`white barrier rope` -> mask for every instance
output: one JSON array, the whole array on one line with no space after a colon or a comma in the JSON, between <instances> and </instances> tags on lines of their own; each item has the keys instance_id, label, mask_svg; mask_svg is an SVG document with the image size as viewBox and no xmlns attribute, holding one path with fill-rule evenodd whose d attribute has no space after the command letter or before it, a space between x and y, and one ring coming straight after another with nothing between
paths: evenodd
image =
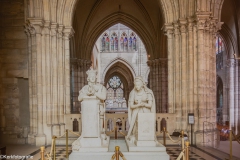
<instances>
[{"instance_id":1,"label":"white barrier rope","mask_svg":"<svg viewBox=\"0 0 240 160\"><path fill-rule=\"evenodd\" d=\"M179 136L177 141L175 141L173 140L169 134L168 132L167 134L168 136L173 143L177 143L181 140Z\"/></svg>"},{"instance_id":2,"label":"white barrier rope","mask_svg":"<svg viewBox=\"0 0 240 160\"><path fill-rule=\"evenodd\" d=\"M118 132L124 136L125 136L127 135L120 131Z\"/></svg>"},{"instance_id":3,"label":"white barrier rope","mask_svg":"<svg viewBox=\"0 0 240 160\"><path fill-rule=\"evenodd\" d=\"M66 132L61 136L55 138L58 139L62 137L66 134Z\"/></svg>"},{"instance_id":4,"label":"white barrier rope","mask_svg":"<svg viewBox=\"0 0 240 160\"><path fill-rule=\"evenodd\" d=\"M74 131L68 130L70 132L75 135L79 136L80 138L80 135L76 133L72 132Z\"/></svg>"},{"instance_id":5,"label":"white barrier rope","mask_svg":"<svg viewBox=\"0 0 240 160\"><path fill-rule=\"evenodd\" d=\"M185 156L183 150L178 157L177 160L180 160L183 156L183 160L185 160Z\"/></svg>"}]
</instances>

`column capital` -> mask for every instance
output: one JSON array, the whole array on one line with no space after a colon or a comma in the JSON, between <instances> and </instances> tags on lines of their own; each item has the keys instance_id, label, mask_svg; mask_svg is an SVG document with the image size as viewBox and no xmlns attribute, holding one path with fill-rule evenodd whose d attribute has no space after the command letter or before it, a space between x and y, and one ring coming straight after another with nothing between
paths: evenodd
<instances>
[{"instance_id":1,"label":"column capital","mask_svg":"<svg viewBox=\"0 0 240 160\"><path fill-rule=\"evenodd\" d=\"M187 19L179 19L180 31L182 33L186 33L187 29Z\"/></svg>"},{"instance_id":2,"label":"column capital","mask_svg":"<svg viewBox=\"0 0 240 160\"><path fill-rule=\"evenodd\" d=\"M63 36L63 30L64 26L63 25L59 25L57 29L57 32L58 38L62 38Z\"/></svg>"},{"instance_id":3,"label":"column capital","mask_svg":"<svg viewBox=\"0 0 240 160\"><path fill-rule=\"evenodd\" d=\"M174 23L173 26L174 26L173 30L174 28L174 35L179 35L180 33L179 28L179 24L178 23Z\"/></svg>"},{"instance_id":4,"label":"column capital","mask_svg":"<svg viewBox=\"0 0 240 160\"><path fill-rule=\"evenodd\" d=\"M51 35L54 36L56 36L57 32L57 30L58 24L56 23L51 23L50 26Z\"/></svg>"},{"instance_id":5,"label":"column capital","mask_svg":"<svg viewBox=\"0 0 240 160\"><path fill-rule=\"evenodd\" d=\"M173 33L173 25L168 23L169 24L165 24L164 27L164 31L166 36L167 34L168 38L171 38Z\"/></svg>"},{"instance_id":6,"label":"column capital","mask_svg":"<svg viewBox=\"0 0 240 160\"><path fill-rule=\"evenodd\" d=\"M205 25L206 21L208 21L210 18L211 12L197 12L195 16L195 17L197 24L198 29L203 30L205 29Z\"/></svg>"},{"instance_id":7,"label":"column capital","mask_svg":"<svg viewBox=\"0 0 240 160\"><path fill-rule=\"evenodd\" d=\"M72 27L70 26L66 26L66 28L65 26L63 30L64 38L68 39L72 37L74 34L75 33Z\"/></svg>"},{"instance_id":8,"label":"column capital","mask_svg":"<svg viewBox=\"0 0 240 160\"><path fill-rule=\"evenodd\" d=\"M187 20L188 22L187 26L188 24L188 30L189 32L193 31L193 28L195 23L195 19L193 17L189 17Z\"/></svg>"},{"instance_id":9,"label":"column capital","mask_svg":"<svg viewBox=\"0 0 240 160\"><path fill-rule=\"evenodd\" d=\"M49 35L50 35L50 21L45 21L43 25L43 29L42 34Z\"/></svg>"},{"instance_id":10,"label":"column capital","mask_svg":"<svg viewBox=\"0 0 240 160\"><path fill-rule=\"evenodd\" d=\"M42 30L42 29L44 22L42 19L36 18L28 18L27 21L28 26L30 26L32 30L33 29L36 31L30 31L33 32L30 34L34 34L33 33L36 34L41 34Z\"/></svg>"}]
</instances>

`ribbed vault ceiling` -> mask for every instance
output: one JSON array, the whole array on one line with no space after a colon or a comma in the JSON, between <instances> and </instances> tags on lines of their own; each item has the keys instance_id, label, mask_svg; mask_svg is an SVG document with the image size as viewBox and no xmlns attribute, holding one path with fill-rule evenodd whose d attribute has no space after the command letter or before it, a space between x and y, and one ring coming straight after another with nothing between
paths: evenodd
<instances>
[{"instance_id":1,"label":"ribbed vault ceiling","mask_svg":"<svg viewBox=\"0 0 240 160\"><path fill-rule=\"evenodd\" d=\"M166 38L163 33L161 29L163 26L163 21L159 4L160 3L156 0L98 0L100 1L93 0L79 0L76 7L73 22L73 27L75 32L74 37L74 41L75 52L76 58L85 59L90 59L94 43L95 43L97 39L103 32L114 24L121 23L127 26L136 32L141 38L151 59L160 58L165 58L166 56L165 44Z\"/></svg>"}]
</instances>

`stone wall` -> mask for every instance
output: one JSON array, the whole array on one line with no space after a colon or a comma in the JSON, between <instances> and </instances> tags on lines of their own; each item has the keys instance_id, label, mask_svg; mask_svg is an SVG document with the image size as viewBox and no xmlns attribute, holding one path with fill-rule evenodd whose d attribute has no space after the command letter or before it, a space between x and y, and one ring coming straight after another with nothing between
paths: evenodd
<instances>
[{"instance_id":1,"label":"stone wall","mask_svg":"<svg viewBox=\"0 0 240 160\"><path fill-rule=\"evenodd\" d=\"M24 0L2 0L0 3L0 69L0 118L0 126L1 130L0 134L5 134L0 136L1 138L5 139L4 137L8 135L13 139L17 138L18 139L17 143L25 143L24 139L20 140L24 136L23 132L25 127L25 133L26 131L26 127L29 127L29 121L28 88L28 66L27 37L24 31Z\"/></svg>"}]
</instances>

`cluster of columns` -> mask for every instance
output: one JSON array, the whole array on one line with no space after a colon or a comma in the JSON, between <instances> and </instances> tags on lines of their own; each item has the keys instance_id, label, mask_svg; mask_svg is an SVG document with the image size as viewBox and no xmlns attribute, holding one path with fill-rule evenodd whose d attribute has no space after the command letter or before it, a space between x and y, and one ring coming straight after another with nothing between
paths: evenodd
<instances>
[{"instance_id":1,"label":"cluster of columns","mask_svg":"<svg viewBox=\"0 0 240 160\"><path fill-rule=\"evenodd\" d=\"M87 75L86 73L87 71L90 67L92 63L91 60L75 59L72 58L71 61L71 103L72 107L71 109L71 113L80 113L81 106L81 102L78 101L79 92L83 87L83 86L87 85Z\"/></svg>"},{"instance_id":2,"label":"cluster of columns","mask_svg":"<svg viewBox=\"0 0 240 160\"><path fill-rule=\"evenodd\" d=\"M149 84L150 90L151 88L153 92L155 97L156 108L156 112L159 113L168 113L168 67L167 63L168 63L167 59L159 58L161 59L149 60L147 63L150 68L149 78L149 82L147 82L151 84Z\"/></svg>"},{"instance_id":3,"label":"cluster of columns","mask_svg":"<svg viewBox=\"0 0 240 160\"><path fill-rule=\"evenodd\" d=\"M229 128L230 128L235 132L233 133L238 134L240 130L240 113L239 104L238 104L240 99L239 90L239 76L240 76L239 72L240 60L238 59L228 59L227 62L227 67L229 67L229 77L228 75L229 92L228 97L225 98L228 99L228 103L229 115L228 113L229 119Z\"/></svg>"},{"instance_id":4,"label":"cluster of columns","mask_svg":"<svg viewBox=\"0 0 240 160\"><path fill-rule=\"evenodd\" d=\"M195 117L194 132L201 132L205 129L216 129L216 58L215 49L216 33L221 24L215 19L210 16L210 13L204 12L197 12L197 16L178 20L177 22L165 25L165 31L168 38L168 101L169 113L176 113L176 130L182 130L189 131L190 126L187 119L189 113L194 113Z\"/></svg>"},{"instance_id":5,"label":"cluster of columns","mask_svg":"<svg viewBox=\"0 0 240 160\"><path fill-rule=\"evenodd\" d=\"M64 114L70 113L70 61L69 40L73 32L72 27L65 27L56 23L52 23L49 21L44 21L41 19L29 18L25 26L25 31L28 37L29 69L29 87L30 123L29 143L40 145L45 145L46 138L51 141L51 135L61 135L64 131L65 128L64 123ZM46 132L50 132L49 137L46 137Z\"/></svg>"}]
</instances>

